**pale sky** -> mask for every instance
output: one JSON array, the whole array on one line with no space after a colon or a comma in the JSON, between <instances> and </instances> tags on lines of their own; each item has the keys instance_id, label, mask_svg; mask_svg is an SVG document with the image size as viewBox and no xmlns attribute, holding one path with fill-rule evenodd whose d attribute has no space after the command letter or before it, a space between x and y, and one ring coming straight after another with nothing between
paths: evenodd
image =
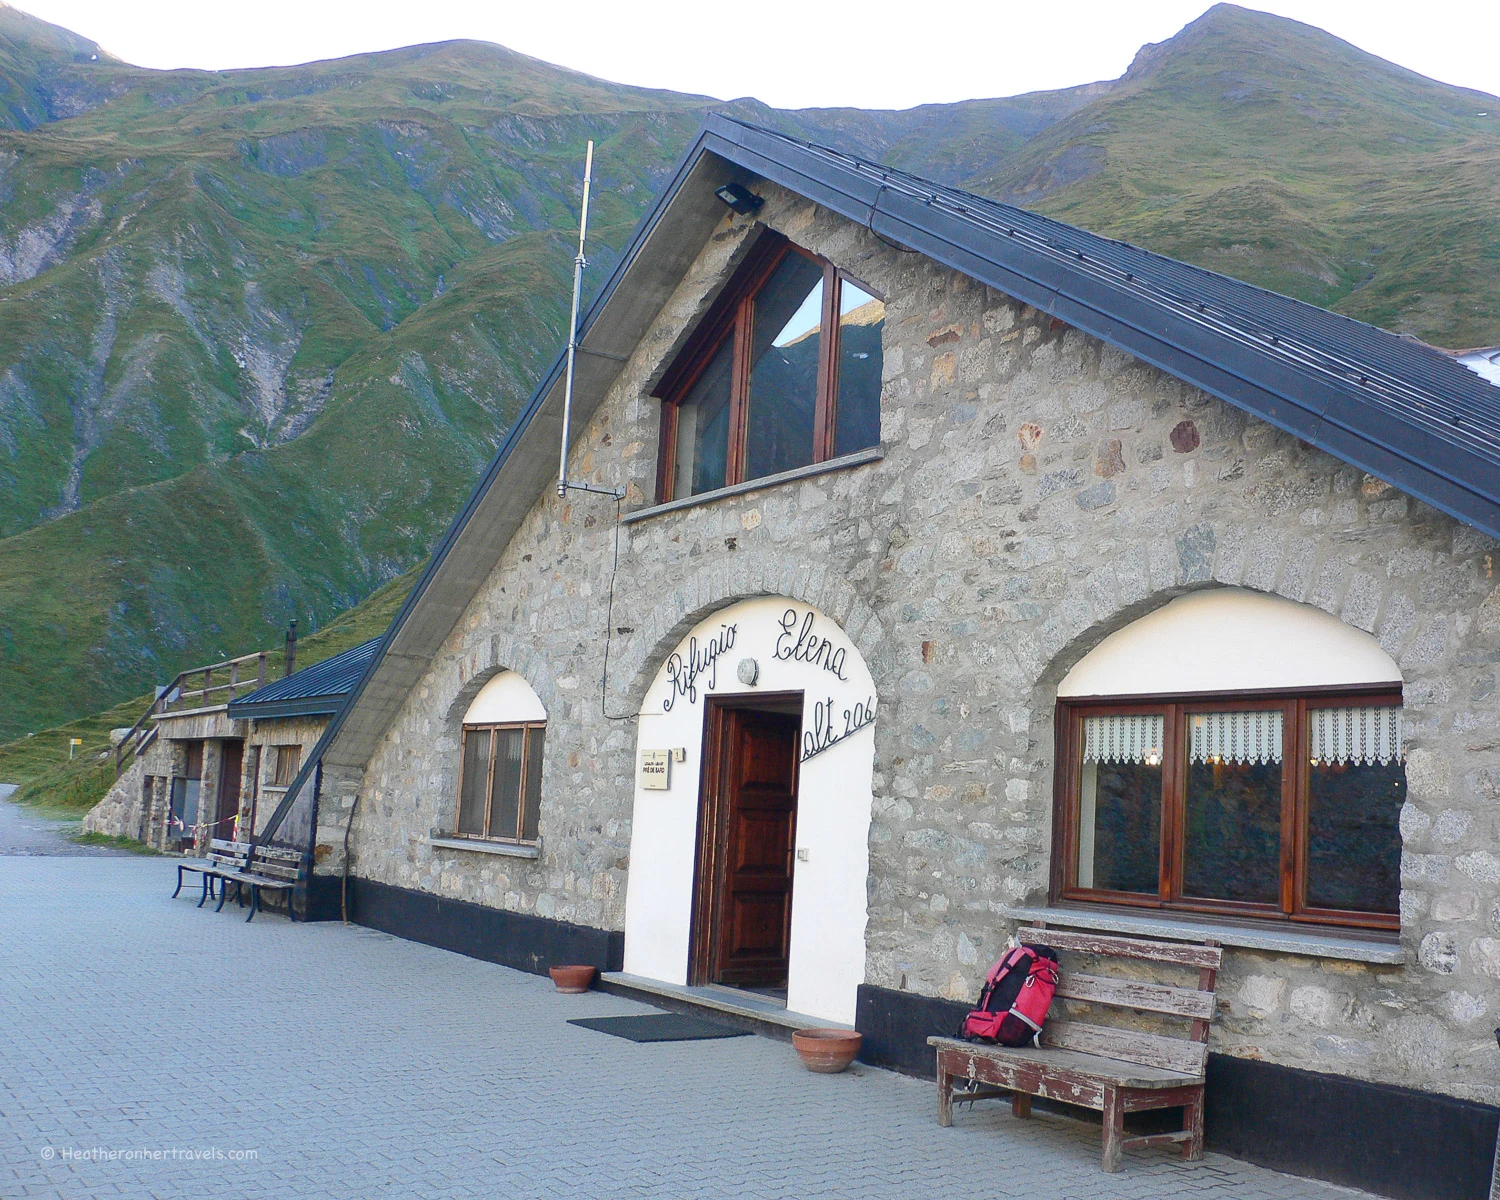
<instances>
[{"instance_id":1,"label":"pale sky","mask_svg":"<svg viewBox=\"0 0 1500 1200\"><path fill-rule=\"evenodd\" d=\"M125 60L144 66L226 68L287 64L454 38L483 39L610 80L728 98L753 95L777 107L835 106L900 108L922 103L1016 94L1118 77L1142 43L1165 40L1210 6L1203 0L917 0L814 3L809 0L657 0L647 3L612 0L491 0L250 0L21 0L17 7L91 38ZM1372 53L1443 81L1500 95L1500 1L1486 0L1265 0L1255 6L1323 28Z\"/></svg>"}]
</instances>

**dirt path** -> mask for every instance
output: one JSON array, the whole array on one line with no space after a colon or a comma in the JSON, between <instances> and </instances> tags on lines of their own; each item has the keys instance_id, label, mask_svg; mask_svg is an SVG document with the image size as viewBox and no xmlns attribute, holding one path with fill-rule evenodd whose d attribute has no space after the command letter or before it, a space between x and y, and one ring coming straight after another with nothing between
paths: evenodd
<instances>
[{"instance_id":1,"label":"dirt path","mask_svg":"<svg viewBox=\"0 0 1500 1200\"><path fill-rule=\"evenodd\" d=\"M0 856L115 856L126 852L104 847L79 845L70 841L69 836L77 830L77 822L43 815L29 808L12 803L8 798L16 789L15 785L0 784Z\"/></svg>"}]
</instances>

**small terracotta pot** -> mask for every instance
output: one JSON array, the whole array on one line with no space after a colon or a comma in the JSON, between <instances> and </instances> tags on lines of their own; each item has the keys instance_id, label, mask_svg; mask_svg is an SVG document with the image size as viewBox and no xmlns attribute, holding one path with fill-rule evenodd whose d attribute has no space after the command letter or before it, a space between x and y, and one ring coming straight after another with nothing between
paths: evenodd
<instances>
[{"instance_id":1,"label":"small terracotta pot","mask_svg":"<svg viewBox=\"0 0 1500 1200\"><path fill-rule=\"evenodd\" d=\"M862 1034L846 1030L822 1028L797 1031L792 1036L793 1045L808 1070L819 1073L836 1073L844 1071L856 1057L862 1042Z\"/></svg>"},{"instance_id":2,"label":"small terracotta pot","mask_svg":"<svg viewBox=\"0 0 1500 1200\"><path fill-rule=\"evenodd\" d=\"M597 969L588 965L562 965L549 968L549 974L558 992L569 994L583 993L589 990Z\"/></svg>"}]
</instances>

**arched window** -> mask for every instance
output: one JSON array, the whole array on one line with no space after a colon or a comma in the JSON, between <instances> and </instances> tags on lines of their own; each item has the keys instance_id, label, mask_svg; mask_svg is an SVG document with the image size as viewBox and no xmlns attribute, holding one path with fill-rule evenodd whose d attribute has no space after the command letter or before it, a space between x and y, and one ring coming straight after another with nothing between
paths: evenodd
<instances>
[{"instance_id":1,"label":"arched window","mask_svg":"<svg viewBox=\"0 0 1500 1200\"><path fill-rule=\"evenodd\" d=\"M546 711L525 678L509 670L487 682L464 713L459 794L455 829L458 836L527 843L536 841L543 763Z\"/></svg>"},{"instance_id":2,"label":"arched window","mask_svg":"<svg viewBox=\"0 0 1500 1200\"><path fill-rule=\"evenodd\" d=\"M1399 814L1405 791L1400 672L1374 639L1319 610L1259 594L1226 588L1182 597L1109 637L1073 669L1060 684L1055 889L1063 899L1202 911L1247 917L1383 928L1398 927L1400 853Z\"/></svg>"},{"instance_id":3,"label":"arched window","mask_svg":"<svg viewBox=\"0 0 1500 1200\"><path fill-rule=\"evenodd\" d=\"M768 231L759 242L664 376L657 393L663 400L657 500L680 499L849 454L878 445L885 303L874 292L823 260Z\"/></svg>"}]
</instances>

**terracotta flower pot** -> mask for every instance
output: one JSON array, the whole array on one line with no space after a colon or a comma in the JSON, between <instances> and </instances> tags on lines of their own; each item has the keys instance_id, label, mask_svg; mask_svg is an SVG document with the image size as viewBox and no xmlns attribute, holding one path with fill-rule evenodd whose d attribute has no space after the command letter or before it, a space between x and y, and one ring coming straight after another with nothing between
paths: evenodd
<instances>
[{"instance_id":1,"label":"terracotta flower pot","mask_svg":"<svg viewBox=\"0 0 1500 1200\"><path fill-rule=\"evenodd\" d=\"M595 975L597 968L587 965L562 965L549 968L549 974L558 992L570 994L582 993L588 991Z\"/></svg>"},{"instance_id":2,"label":"terracotta flower pot","mask_svg":"<svg viewBox=\"0 0 1500 1200\"><path fill-rule=\"evenodd\" d=\"M836 1073L844 1071L857 1055L862 1042L862 1034L853 1031L823 1028L797 1031L793 1035L793 1045L808 1070L820 1073Z\"/></svg>"}]
</instances>

